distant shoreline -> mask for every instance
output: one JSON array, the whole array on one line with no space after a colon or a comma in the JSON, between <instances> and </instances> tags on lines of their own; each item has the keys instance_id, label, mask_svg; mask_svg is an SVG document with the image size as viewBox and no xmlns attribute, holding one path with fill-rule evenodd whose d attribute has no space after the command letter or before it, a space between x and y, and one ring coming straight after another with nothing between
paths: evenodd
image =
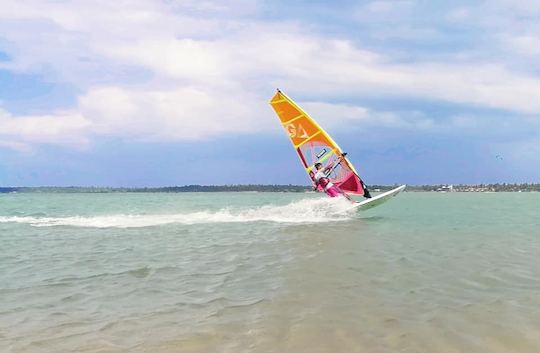
<instances>
[{"instance_id":1,"label":"distant shoreline","mask_svg":"<svg viewBox=\"0 0 540 353\"><path fill-rule=\"evenodd\" d=\"M300 193L312 191L311 186L299 185L268 185L248 184L246 185L191 185L164 187L149 187L137 188L115 187L81 187L77 186L65 187L0 187L0 193L122 193L127 192L144 193L148 192L157 193L205 192L289 192ZM421 185L407 186L406 191L413 192L417 191L432 192L540 192L540 183L532 183L512 184L502 183L504 184L448 185ZM369 188L373 192L389 190L399 185L370 185Z\"/></svg>"}]
</instances>

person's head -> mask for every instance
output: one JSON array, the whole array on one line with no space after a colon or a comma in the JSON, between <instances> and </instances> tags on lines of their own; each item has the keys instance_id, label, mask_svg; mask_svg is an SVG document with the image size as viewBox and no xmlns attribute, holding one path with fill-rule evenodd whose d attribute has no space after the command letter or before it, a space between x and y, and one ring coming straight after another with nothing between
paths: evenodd
<instances>
[{"instance_id":1,"label":"person's head","mask_svg":"<svg viewBox=\"0 0 540 353\"><path fill-rule=\"evenodd\" d=\"M317 170L320 170L322 168L322 164L318 162L316 163L314 164L316 165L314 165Z\"/></svg>"}]
</instances>

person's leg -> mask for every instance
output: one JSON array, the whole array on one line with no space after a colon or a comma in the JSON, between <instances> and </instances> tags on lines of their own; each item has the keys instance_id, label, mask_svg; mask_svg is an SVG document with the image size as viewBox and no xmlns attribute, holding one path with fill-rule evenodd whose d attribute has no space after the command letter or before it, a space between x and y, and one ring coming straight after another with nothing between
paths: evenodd
<instances>
[{"instance_id":1,"label":"person's leg","mask_svg":"<svg viewBox=\"0 0 540 353\"><path fill-rule=\"evenodd\" d=\"M340 194L336 188L335 187L334 185L326 190L327 195L331 197L336 197L340 195Z\"/></svg>"}]
</instances>

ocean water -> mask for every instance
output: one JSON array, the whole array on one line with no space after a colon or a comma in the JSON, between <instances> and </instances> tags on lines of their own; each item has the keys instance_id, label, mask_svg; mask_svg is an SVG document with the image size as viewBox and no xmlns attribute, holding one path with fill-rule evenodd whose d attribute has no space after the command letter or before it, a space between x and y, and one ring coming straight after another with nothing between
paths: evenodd
<instances>
[{"instance_id":1,"label":"ocean water","mask_svg":"<svg viewBox=\"0 0 540 353\"><path fill-rule=\"evenodd\" d=\"M269 193L216 193L126 194L0 194L0 352L285 352L376 352L439 353L463 352L540 353L540 193L404 193L380 207L361 213L346 213L346 201L327 199L318 194Z\"/></svg>"}]
</instances>

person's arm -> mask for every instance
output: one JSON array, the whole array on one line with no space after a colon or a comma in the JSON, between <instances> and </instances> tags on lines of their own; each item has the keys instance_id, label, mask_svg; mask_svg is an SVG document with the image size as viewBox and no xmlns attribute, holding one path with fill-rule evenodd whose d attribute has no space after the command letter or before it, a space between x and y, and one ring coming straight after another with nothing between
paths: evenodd
<instances>
[{"instance_id":1,"label":"person's arm","mask_svg":"<svg viewBox=\"0 0 540 353\"><path fill-rule=\"evenodd\" d=\"M323 167L323 171L325 174L329 171L332 170L336 163L333 162L329 164L324 168ZM346 153L345 153L338 156L338 160L337 162L338 164L343 162L345 159Z\"/></svg>"},{"instance_id":2,"label":"person's arm","mask_svg":"<svg viewBox=\"0 0 540 353\"><path fill-rule=\"evenodd\" d=\"M345 159L345 155L346 157L347 153L343 153L337 157L338 159L337 164L339 164L343 162L345 162L346 165L347 163ZM327 167L325 168L325 172L327 169L329 170L333 168L336 163L332 163Z\"/></svg>"},{"instance_id":3,"label":"person's arm","mask_svg":"<svg viewBox=\"0 0 540 353\"><path fill-rule=\"evenodd\" d=\"M334 163L330 163L330 164L326 166L323 170L323 171L326 175L326 172L332 169L334 165Z\"/></svg>"}]
</instances>

